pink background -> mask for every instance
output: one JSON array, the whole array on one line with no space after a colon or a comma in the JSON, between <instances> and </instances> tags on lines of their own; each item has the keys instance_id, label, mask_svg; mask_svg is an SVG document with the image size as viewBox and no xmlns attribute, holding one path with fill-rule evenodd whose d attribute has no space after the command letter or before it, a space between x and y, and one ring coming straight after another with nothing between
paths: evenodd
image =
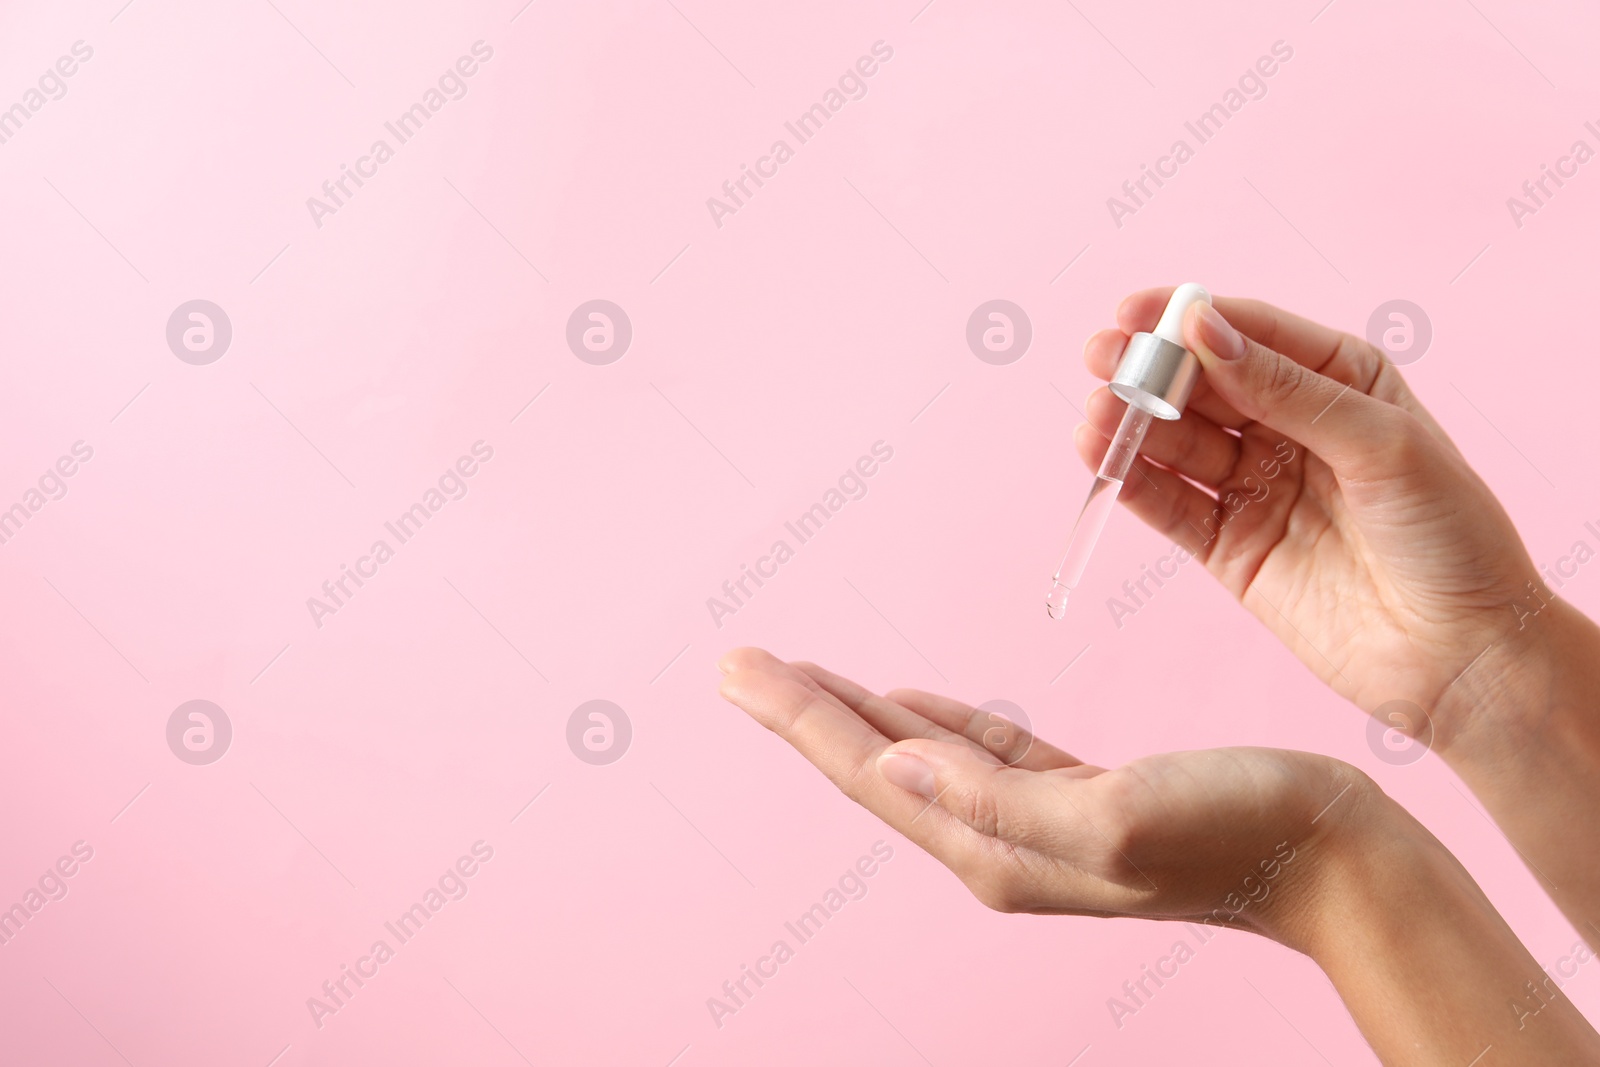
<instances>
[{"instance_id":1,"label":"pink background","mask_svg":"<svg viewBox=\"0 0 1600 1067\"><path fill-rule=\"evenodd\" d=\"M1050 623L1039 604L1087 479L1068 443L1090 381L1078 352L1128 290L1192 279L1361 332L1374 307L1400 297L1426 309L1435 340L1406 375L1514 513L1537 560L1553 562L1600 517L1591 471L1600 429L1565 406L1600 389L1590 342L1569 325L1592 301L1600 161L1518 229L1505 202L1600 119L1592 9L1486 1L1182 4L921 2L739 4L718 0L426 4L100 0L0 13L0 108L16 103L80 39L94 55L0 150L0 508L12 505L79 439L94 455L0 550L6 743L0 755L0 904L9 906L80 839L95 855L0 953L8 1064L678 1063L1356 1063L1373 1061L1332 990L1309 961L1242 934L1214 940L1119 1031L1105 1002L1185 931L1172 925L997 915L715 694L719 652L747 642L823 662L878 689L904 684L1020 704L1043 735L1106 766L1155 750L1250 744L1316 749L1363 766L1456 850L1540 960L1553 965L1576 939L1507 844L1436 759L1392 767L1368 749L1365 726L1193 566L1118 630L1103 601L1168 546L1118 512L1066 623ZM894 457L737 615L714 626L705 603L880 439ZM715 1026L705 1004L881 838L895 856L737 1015ZM481 439L494 458L335 615L314 626L305 602ZM715 226L705 202L881 39L894 58L735 215ZM1294 55L1148 205L1116 227L1105 203L1281 39ZM321 1029L305 1004L480 839L494 858ZM480 39L494 57L320 229L305 204ZM1010 366L981 363L963 339L972 309L1000 297L1026 309L1034 341ZM611 366L580 362L564 341L568 315L596 297L625 308L634 340ZM593 767L568 750L567 717L591 698L625 708L634 738L620 762ZM180 362L164 338L172 309L200 297L227 311L232 346L209 366ZM193 698L223 707L235 734L222 760L194 767L167 748L167 718ZM1565 988L1582 1008L1600 1007L1600 967L1586 966ZM1584 570L1563 593L1600 608L1600 576Z\"/></svg>"}]
</instances>

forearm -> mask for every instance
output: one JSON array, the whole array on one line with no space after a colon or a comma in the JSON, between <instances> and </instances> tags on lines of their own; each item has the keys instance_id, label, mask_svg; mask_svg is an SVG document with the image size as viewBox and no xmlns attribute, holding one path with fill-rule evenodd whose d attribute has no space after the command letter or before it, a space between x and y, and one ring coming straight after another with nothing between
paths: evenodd
<instances>
[{"instance_id":1,"label":"forearm","mask_svg":"<svg viewBox=\"0 0 1600 1067\"><path fill-rule=\"evenodd\" d=\"M1312 957L1323 968L1383 1064L1455 1067L1494 1063L1569 1065L1600 1062L1600 1037L1547 976L1454 857L1396 803L1374 790L1352 825L1337 827L1323 839L1311 878L1298 889L1303 899L1275 936Z\"/></svg>"},{"instance_id":2,"label":"forearm","mask_svg":"<svg viewBox=\"0 0 1600 1067\"><path fill-rule=\"evenodd\" d=\"M1600 629L1564 601L1555 600L1499 642L1447 693L1446 716L1456 725L1441 742L1440 753L1470 787L1570 921L1592 947L1600 946L1600 852L1583 845L1584 828L1600 824Z\"/></svg>"}]
</instances>

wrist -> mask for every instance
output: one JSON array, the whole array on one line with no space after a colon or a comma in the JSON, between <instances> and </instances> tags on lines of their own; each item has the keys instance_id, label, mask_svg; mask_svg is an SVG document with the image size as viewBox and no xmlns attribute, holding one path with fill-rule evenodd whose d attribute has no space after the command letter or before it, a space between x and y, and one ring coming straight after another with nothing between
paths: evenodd
<instances>
[{"instance_id":1,"label":"wrist","mask_svg":"<svg viewBox=\"0 0 1600 1067\"><path fill-rule=\"evenodd\" d=\"M1595 1062L1600 1038L1542 970L1464 868L1421 824L1375 787L1345 834L1329 833L1288 935L1278 939L1308 955L1325 973L1384 1063L1460 1065L1479 1062L1491 1046L1504 1062L1534 1065Z\"/></svg>"},{"instance_id":2,"label":"wrist","mask_svg":"<svg viewBox=\"0 0 1600 1067\"><path fill-rule=\"evenodd\" d=\"M1516 627L1505 630L1451 685L1436 704L1434 750L1466 778L1477 770L1503 772L1524 761L1531 748L1555 749L1593 766L1600 766L1600 644L1600 628L1566 601L1552 597L1535 613L1521 614Z\"/></svg>"},{"instance_id":3,"label":"wrist","mask_svg":"<svg viewBox=\"0 0 1600 1067\"><path fill-rule=\"evenodd\" d=\"M1407 919L1398 903L1435 889L1456 864L1419 822L1373 784L1346 818L1323 835L1316 852L1312 878L1304 888L1302 906L1297 909L1282 941L1329 969L1350 948L1352 928L1373 933L1374 925L1396 920L1403 926Z\"/></svg>"},{"instance_id":4,"label":"wrist","mask_svg":"<svg viewBox=\"0 0 1600 1067\"><path fill-rule=\"evenodd\" d=\"M1600 795L1594 788L1600 777L1600 628L1564 601L1552 600L1517 633L1486 654L1457 687L1471 699L1472 712L1458 731L1439 749L1441 755L1469 787L1575 927L1588 939L1600 934L1594 926L1600 866L1591 850L1571 847L1572 827L1590 825L1600 816Z\"/></svg>"},{"instance_id":5,"label":"wrist","mask_svg":"<svg viewBox=\"0 0 1600 1067\"><path fill-rule=\"evenodd\" d=\"M1349 767L1344 792L1323 810L1310 812L1310 831L1295 846L1297 856L1295 880L1281 889L1277 908L1263 917L1261 933L1320 962L1328 946L1338 943L1352 915L1368 906L1377 883L1376 872L1421 871L1436 860L1425 846L1433 839L1416 821L1361 771Z\"/></svg>"}]
</instances>

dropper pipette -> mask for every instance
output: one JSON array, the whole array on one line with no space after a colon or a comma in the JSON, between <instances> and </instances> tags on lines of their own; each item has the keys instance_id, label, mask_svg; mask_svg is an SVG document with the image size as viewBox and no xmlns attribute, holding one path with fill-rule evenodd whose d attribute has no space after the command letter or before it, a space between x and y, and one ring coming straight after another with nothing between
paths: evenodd
<instances>
[{"instance_id":1,"label":"dropper pipette","mask_svg":"<svg viewBox=\"0 0 1600 1067\"><path fill-rule=\"evenodd\" d=\"M1179 419L1200 372L1197 358L1183 346L1182 321L1189 306L1198 302L1210 303L1210 294L1199 284L1188 283L1175 289L1153 333L1137 333L1129 340L1109 389L1129 405L1103 460L1073 528L1068 546L1046 597L1047 612L1054 620L1064 618L1069 594L1077 587L1153 418Z\"/></svg>"}]
</instances>

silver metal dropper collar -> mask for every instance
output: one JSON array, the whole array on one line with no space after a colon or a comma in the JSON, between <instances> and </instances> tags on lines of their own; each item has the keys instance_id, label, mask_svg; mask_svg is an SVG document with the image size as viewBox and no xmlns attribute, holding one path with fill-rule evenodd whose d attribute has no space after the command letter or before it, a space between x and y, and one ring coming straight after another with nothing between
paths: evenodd
<instances>
[{"instance_id":1,"label":"silver metal dropper collar","mask_svg":"<svg viewBox=\"0 0 1600 1067\"><path fill-rule=\"evenodd\" d=\"M1200 374L1199 362L1192 352L1180 345L1148 333L1140 332L1130 338L1109 389L1128 404L1138 406L1165 420L1176 420L1181 416Z\"/></svg>"},{"instance_id":2,"label":"silver metal dropper collar","mask_svg":"<svg viewBox=\"0 0 1600 1067\"><path fill-rule=\"evenodd\" d=\"M1197 303L1211 304L1210 293L1198 283L1185 283L1174 290L1153 332L1141 332L1131 336L1109 387L1119 398L1164 420L1176 420L1181 416L1200 374L1199 360L1183 344L1182 322L1190 306Z\"/></svg>"}]
</instances>

